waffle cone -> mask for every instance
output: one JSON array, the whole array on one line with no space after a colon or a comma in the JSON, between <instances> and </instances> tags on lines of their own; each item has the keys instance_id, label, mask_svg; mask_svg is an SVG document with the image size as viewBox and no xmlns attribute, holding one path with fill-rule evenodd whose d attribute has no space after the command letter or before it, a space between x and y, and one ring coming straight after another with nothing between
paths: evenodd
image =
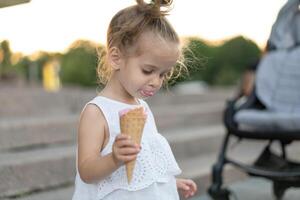
<instances>
[{"instance_id":1,"label":"waffle cone","mask_svg":"<svg viewBox=\"0 0 300 200\"><path fill-rule=\"evenodd\" d=\"M130 136L134 143L140 144L144 127L146 121L146 117L144 113L144 109L143 107L139 107L139 108L134 109L127 112L127 113L122 116L120 116L120 128L122 133ZM128 183L130 183L132 179L134 169L136 161L137 160L134 160L127 163L126 164L126 170Z\"/></svg>"}]
</instances>

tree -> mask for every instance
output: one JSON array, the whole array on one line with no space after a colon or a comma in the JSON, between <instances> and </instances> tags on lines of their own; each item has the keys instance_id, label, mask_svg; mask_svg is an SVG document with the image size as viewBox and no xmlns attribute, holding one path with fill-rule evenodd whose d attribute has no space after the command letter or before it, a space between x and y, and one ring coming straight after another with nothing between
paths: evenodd
<instances>
[{"instance_id":1,"label":"tree","mask_svg":"<svg viewBox=\"0 0 300 200\"><path fill-rule=\"evenodd\" d=\"M97 52L97 46L91 42L87 41L80 40L73 43L66 54L62 55L61 62L61 75L63 83L76 84L87 86L97 86L97 79L96 70L98 58ZM99 49L103 47L98 47Z\"/></svg>"},{"instance_id":2,"label":"tree","mask_svg":"<svg viewBox=\"0 0 300 200\"><path fill-rule=\"evenodd\" d=\"M19 61L15 66L15 67L19 72L19 74L22 74L27 81L27 82L30 81L30 76L29 67L30 67L32 62L30 60L27 56L23 57L19 60Z\"/></svg>"},{"instance_id":3,"label":"tree","mask_svg":"<svg viewBox=\"0 0 300 200\"><path fill-rule=\"evenodd\" d=\"M36 57L33 62L34 64L31 66L37 66L36 79L40 81L41 81L43 77L42 76L42 72L43 66L49 61L51 60L56 56L47 52L39 51L41 52L36 53L35 57Z\"/></svg>"},{"instance_id":4,"label":"tree","mask_svg":"<svg viewBox=\"0 0 300 200\"><path fill-rule=\"evenodd\" d=\"M218 46L210 45L206 42L198 38L188 38L187 48L184 50L184 54L186 62L184 63L188 66L190 73L190 80L201 80L206 82L211 85L230 85L235 84L240 77L245 68L254 62L254 61L259 59L261 52L257 45L253 42L240 36L238 36L229 40Z\"/></svg>"},{"instance_id":5,"label":"tree","mask_svg":"<svg viewBox=\"0 0 300 200\"><path fill-rule=\"evenodd\" d=\"M218 53L216 56L216 65L218 66L218 70L216 72L212 81L212 83L217 84L234 84L240 77L245 68L252 64L254 62L258 60L261 54L261 51L257 45L253 41L246 39L243 36L239 36L224 42L219 48ZM231 74L226 76L226 73Z\"/></svg>"},{"instance_id":6,"label":"tree","mask_svg":"<svg viewBox=\"0 0 300 200\"><path fill-rule=\"evenodd\" d=\"M10 49L9 42L6 40L5 40L0 43L0 80L3 79L9 78L12 72L11 56L12 54Z\"/></svg>"}]
</instances>

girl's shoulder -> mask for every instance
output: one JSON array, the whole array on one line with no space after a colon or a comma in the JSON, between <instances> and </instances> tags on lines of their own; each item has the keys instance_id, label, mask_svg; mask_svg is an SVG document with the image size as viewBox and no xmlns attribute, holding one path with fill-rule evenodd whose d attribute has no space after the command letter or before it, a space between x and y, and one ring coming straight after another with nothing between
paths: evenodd
<instances>
[{"instance_id":1,"label":"girl's shoulder","mask_svg":"<svg viewBox=\"0 0 300 200\"><path fill-rule=\"evenodd\" d=\"M84 121L89 122L100 121L98 122L105 121L105 117L101 109L99 109L99 107L94 104L86 104L86 105L82 111L80 117L80 122Z\"/></svg>"},{"instance_id":2,"label":"girl's shoulder","mask_svg":"<svg viewBox=\"0 0 300 200\"><path fill-rule=\"evenodd\" d=\"M107 103L96 96L91 100L86 103L82 110L80 119L82 118L92 121L90 122L98 121L102 121L104 122L110 119L109 109L110 107Z\"/></svg>"}]
</instances>

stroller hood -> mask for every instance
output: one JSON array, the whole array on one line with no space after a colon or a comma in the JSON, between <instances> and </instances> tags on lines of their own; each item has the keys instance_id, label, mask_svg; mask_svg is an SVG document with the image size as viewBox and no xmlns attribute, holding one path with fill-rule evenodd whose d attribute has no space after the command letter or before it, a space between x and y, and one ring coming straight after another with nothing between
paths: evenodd
<instances>
[{"instance_id":1,"label":"stroller hood","mask_svg":"<svg viewBox=\"0 0 300 200\"><path fill-rule=\"evenodd\" d=\"M300 44L300 12L299 8L300 2L299 0L288 0L287 2L281 9L274 24L273 23L271 34L269 38L269 41L270 45L276 49L284 49L291 48Z\"/></svg>"}]
</instances>

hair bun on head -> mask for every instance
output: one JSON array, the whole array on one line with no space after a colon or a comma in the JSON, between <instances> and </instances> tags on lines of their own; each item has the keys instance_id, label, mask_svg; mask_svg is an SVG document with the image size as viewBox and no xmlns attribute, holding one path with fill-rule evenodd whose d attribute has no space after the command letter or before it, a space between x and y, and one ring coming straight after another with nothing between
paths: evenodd
<instances>
[{"instance_id":1,"label":"hair bun on head","mask_svg":"<svg viewBox=\"0 0 300 200\"><path fill-rule=\"evenodd\" d=\"M161 3L159 4L163 6L167 5L169 6L170 5L171 5L173 0L151 0L151 3L155 3L154 4L158 2Z\"/></svg>"},{"instance_id":2,"label":"hair bun on head","mask_svg":"<svg viewBox=\"0 0 300 200\"><path fill-rule=\"evenodd\" d=\"M170 10L170 6L172 5L173 0L150 0L149 3L148 3L143 0L136 0L137 3L140 8L140 10L145 12L153 17L162 17L168 14L169 10ZM161 10L161 8L162 7L165 9Z\"/></svg>"}]
</instances>

